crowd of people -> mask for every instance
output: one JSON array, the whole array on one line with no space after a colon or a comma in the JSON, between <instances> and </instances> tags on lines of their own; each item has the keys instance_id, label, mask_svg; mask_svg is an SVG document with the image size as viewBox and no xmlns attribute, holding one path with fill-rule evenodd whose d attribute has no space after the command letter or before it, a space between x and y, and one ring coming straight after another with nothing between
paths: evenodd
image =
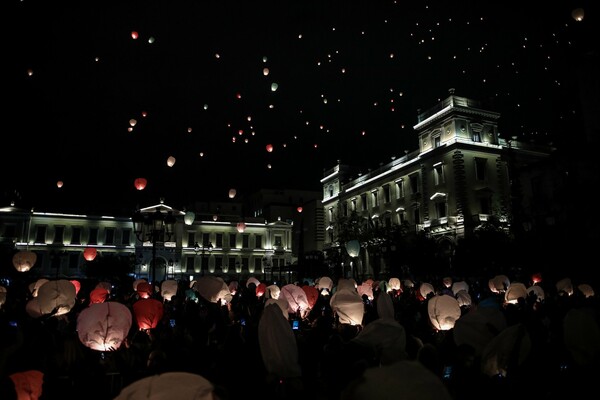
<instances>
[{"instance_id":1,"label":"crowd of people","mask_svg":"<svg viewBox=\"0 0 600 400\"><path fill-rule=\"evenodd\" d=\"M255 278L224 282L229 291L226 298L209 298L187 281L178 281L176 293L166 299L159 287L146 295L134 288L134 282L113 282L103 298L96 297L100 282L82 281L74 304L65 312L32 313L28 304L33 297L31 282L15 281L3 292L4 298L0 305L0 399L57 399L62 398L115 399L155 398L234 399L256 395L274 399L314 398L323 400L380 398L493 399L535 396L551 400L592 391L600 368L600 306L592 286L569 281L548 282L539 275L531 282L512 282L507 275L477 279L460 277L393 278L385 281L321 278L292 283L260 282ZM130 310L133 322L122 341L102 352L82 342L77 318L96 303L120 302ZM159 321L152 327L139 326L134 305L150 297L162 303ZM282 292L291 285L305 288L309 306L292 307ZM150 397L150 387L165 394ZM508 293L520 284L525 290Z\"/></svg>"}]
</instances>

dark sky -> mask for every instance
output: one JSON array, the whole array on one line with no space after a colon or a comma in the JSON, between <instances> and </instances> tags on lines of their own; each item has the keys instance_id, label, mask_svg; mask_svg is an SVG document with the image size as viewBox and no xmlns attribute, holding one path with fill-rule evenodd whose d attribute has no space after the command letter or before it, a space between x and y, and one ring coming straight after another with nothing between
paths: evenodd
<instances>
[{"instance_id":1,"label":"dark sky","mask_svg":"<svg viewBox=\"0 0 600 400\"><path fill-rule=\"evenodd\" d=\"M0 3L3 44L2 102L3 140L0 177L2 201L49 211L77 206L81 211L124 210L156 203L160 197L179 209L195 200L226 200L229 187L242 195L259 188L320 189L319 178L338 161L373 168L418 147L414 130L419 109L427 109L446 97L451 87L457 95L479 99L501 114L500 135L557 144L580 115L575 75L579 57L595 43L590 34L598 31L598 15L592 1L553 1L540 5L525 1L408 2L383 0L155 1L59 1L5 0ZM140 176L149 180L145 190L136 191L133 181ZM580 6L586 12L583 21L575 22L571 12ZM172 167L166 166L169 155L177 160ZM138 123L129 131L131 119Z\"/></svg>"}]
</instances>

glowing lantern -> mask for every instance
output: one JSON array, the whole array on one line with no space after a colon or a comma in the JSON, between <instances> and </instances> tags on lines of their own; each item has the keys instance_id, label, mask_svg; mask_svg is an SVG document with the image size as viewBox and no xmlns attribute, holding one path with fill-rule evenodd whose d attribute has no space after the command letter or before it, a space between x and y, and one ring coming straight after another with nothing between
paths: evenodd
<instances>
[{"instance_id":1,"label":"glowing lantern","mask_svg":"<svg viewBox=\"0 0 600 400\"><path fill-rule=\"evenodd\" d=\"M419 293L423 299L427 299L427 297L431 294L435 294L435 290L433 286L430 283L424 282L420 285L419 289Z\"/></svg>"},{"instance_id":2,"label":"glowing lantern","mask_svg":"<svg viewBox=\"0 0 600 400\"><path fill-rule=\"evenodd\" d=\"M510 286L505 293L505 302L510 304L514 304L518 303L519 298L527 299L527 289L523 283L517 282L513 282Z\"/></svg>"},{"instance_id":3,"label":"glowing lantern","mask_svg":"<svg viewBox=\"0 0 600 400\"><path fill-rule=\"evenodd\" d=\"M112 291L113 285L109 282L103 281L96 283L95 289L102 288L106 290L110 293Z\"/></svg>"},{"instance_id":4,"label":"glowing lantern","mask_svg":"<svg viewBox=\"0 0 600 400\"><path fill-rule=\"evenodd\" d=\"M80 342L87 347L93 350L102 351L113 351L118 349L128 335L130 329L132 324L132 315L128 307L118 302L109 301L104 303L92 304L87 308L81 311L77 318L77 326L76 328Z\"/></svg>"},{"instance_id":5,"label":"glowing lantern","mask_svg":"<svg viewBox=\"0 0 600 400\"><path fill-rule=\"evenodd\" d=\"M510 286L510 282L509 278L504 275L498 275L493 278L489 280L489 286L490 290L494 293L504 293Z\"/></svg>"},{"instance_id":6,"label":"glowing lantern","mask_svg":"<svg viewBox=\"0 0 600 400\"><path fill-rule=\"evenodd\" d=\"M184 216L184 223L187 225L192 225L195 219L195 213L191 211L187 211Z\"/></svg>"},{"instance_id":7,"label":"glowing lantern","mask_svg":"<svg viewBox=\"0 0 600 400\"><path fill-rule=\"evenodd\" d=\"M340 289L338 288L332 296L330 300L330 304L334 313L337 315L340 324L362 325L365 310L363 300L356 290L347 287Z\"/></svg>"},{"instance_id":8,"label":"glowing lantern","mask_svg":"<svg viewBox=\"0 0 600 400\"><path fill-rule=\"evenodd\" d=\"M130 119L129 122L130 126L133 127L137 124L137 120L135 119Z\"/></svg>"},{"instance_id":9,"label":"glowing lantern","mask_svg":"<svg viewBox=\"0 0 600 400\"><path fill-rule=\"evenodd\" d=\"M229 287L222 278L210 275L211 276L206 276L200 277L194 286L194 289L205 299L213 303L221 302L221 304L231 302L232 298L232 294Z\"/></svg>"},{"instance_id":10,"label":"glowing lantern","mask_svg":"<svg viewBox=\"0 0 600 400\"><path fill-rule=\"evenodd\" d=\"M265 68L267 67L263 68L263 74L264 76L268 76L269 74L269 68Z\"/></svg>"},{"instance_id":11,"label":"glowing lantern","mask_svg":"<svg viewBox=\"0 0 600 400\"><path fill-rule=\"evenodd\" d=\"M159 300L150 298L143 298L133 303L133 312L138 326L140 330L148 330L156 327L163 317L164 313L164 306Z\"/></svg>"},{"instance_id":12,"label":"glowing lantern","mask_svg":"<svg viewBox=\"0 0 600 400\"><path fill-rule=\"evenodd\" d=\"M454 294L456 296L458 292L462 291L469 292L469 286L467 282L463 281L457 281L459 282L454 282L452 285L452 291Z\"/></svg>"},{"instance_id":13,"label":"glowing lantern","mask_svg":"<svg viewBox=\"0 0 600 400\"><path fill-rule=\"evenodd\" d=\"M34 265L37 259L36 253L29 251L19 251L14 255L12 259L13 265L18 272L26 272L30 270Z\"/></svg>"},{"instance_id":14,"label":"glowing lantern","mask_svg":"<svg viewBox=\"0 0 600 400\"><path fill-rule=\"evenodd\" d=\"M81 283L77 280L70 280L70 281L74 286L76 291L76 295L78 294L81 288Z\"/></svg>"},{"instance_id":15,"label":"glowing lantern","mask_svg":"<svg viewBox=\"0 0 600 400\"><path fill-rule=\"evenodd\" d=\"M350 257L358 257L360 250L360 242L357 240L351 240L346 243L346 250L347 252Z\"/></svg>"},{"instance_id":16,"label":"glowing lantern","mask_svg":"<svg viewBox=\"0 0 600 400\"><path fill-rule=\"evenodd\" d=\"M533 283L534 284L542 282L542 274L540 273L534 273L531 278Z\"/></svg>"},{"instance_id":17,"label":"glowing lantern","mask_svg":"<svg viewBox=\"0 0 600 400\"><path fill-rule=\"evenodd\" d=\"M244 222L240 222L238 223L237 224L237 231L241 233L243 233L244 232L246 228L246 224Z\"/></svg>"},{"instance_id":18,"label":"glowing lantern","mask_svg":"<svg viewBox=\"0 0 600 400\"><path fill-rule=\"evenodd\" d=\"M450 288L452 285L452 278L450 277L444 277L442 281L443 285L447 288Z\"/></svg>"},{"instance_id":19,"label":"glowing lantern","mask_svg":"<svg viewBox=\"0 0 600 400\"><path fill-rule=\"evenodd\" d=\"M270 298L274 299L278 299L280 295L280 287L274 284L266 287L266 291L265 291L267 300L268 299Z\"/></svg>"},{"instance_id":20,"label":"glowing lantern","mask_svg":"<svg viewBox=\"0 0 600 400\"><path fill-rule=\"evenodd\" d=\"M120 393L114 400L138 399L140 398L151 399L193 399L204 400L213 399L213 392L214 388L211 382L200 375L187 372L165 372L165 373L149 376L135 381L122 389Z\"/></svg>"},{"instance_id":21,"label":"glowing lantern","mask_svg":"<svg viewBox=\"0 0 600 400\"><path fill-rule=\"evenodd\" d=\"M313 286L308 285L304 285L303 284L302 289L305 293L307 298L309 309L313 309L318 299L319 295L319 291Z\"/></svg>"},{"instance_id":22,"label":"glowing lantern","mask_svg":"<svg viewBox=\"0 0 600 400\"><path fill-rule=\"evenodd\" d=\"M556 283L556 289L558 294L560 295L565 294L569 296L573 295L573 286L571 281L570 278L566 278L562 279Z\"/></svg>"},{"instance_id":23,"label":"glowing lantern","mask_svg":"<svg viewBox=\"0 0 600 400\"><path fill-rule=\"evenodd\" d=\"M67 280L62 279L60 280L48 281L39 288L37 299L42 314L46 315L54 313L53 316L59 316L68 313L76 303L76 292L75 288L71 282Z\"/></svg>"},{"instance_id":24,"label":"glowing lantern","mask_svg":"<svg viewBox=\"0 0 600 400\"><path fill-rule=\"evenodd\" d=\"M161 283L161 295L165 301L169 301L177 294L178 286L177 281L173 280L167 280Z\"/></svg>"},{"instance_id":25,"label":"glowing lantern","mask_svg":"<svg viewBox=\"0 0 600 400\"><path fill-rule=\"evenodd\" d=\"M215 223L218 219L218 215L216 214L214 214L212 218L214 222L215 220Z\"/></svg>"},{"instance_id":26,"label":"glowing lantern","mask_svg":"<svg viewBox=\"0 0 600 400\"><path fill-rule=\"evenodd\" d=\"M595 294L595 293L592 287L588 284L581 284L577 286L577 289L583 294L585 298L593 297Z\"/></svg>"},{"instance_id":27,"label":"glowing lantern","mask_svg":"<svg viewBox=\"0 0 600 400\"><path fill-rule=\"evenodd\" d=\"M574 20L581 22L584 18L584 9L582 8L577 8L573 10L571 14Z\"/></svg>"},{"instance_id":28,"label":"glowing lantern","mask_svg":"<svg viewBox=\"0 0 600 400\"><path fill-rule=\"evenodd\" d=\"M250 285L251 284L255 284L253 285L257 286L261 283L260 282L256 277L249 277L246 283L246 287L249 287Z\"/></svg>"},{"instance_id":29,"label":"glowing lantern","mask_svg":"<svg viewBox=\"0 0 600 400\"><path fill-rule=\"evenodd\" d=\"M19 399L36 400L42 398L43 389L44 373L38 370L28 370L26 371L14 373L8 376L13 381L16 397L13 398Z\"/></svg>"},{"instance_id":30,"label":"glowing lantern","mask_svg":"<svg viewBox=\"0 0 600 400\"><path fill-rule=\"evenodd\" d=\"M107 299L109 295L109 291L104 288L96 288L90 292L90 304L104 303Z\"/></svg>"},{"instance_id":31,"label":"glowing lantern","mask_svg":"<svg viewBox=\"0 0 600 400\"><path fill-rule=\"evenodd\" d=\"M173 167L173 165L174 165L176 161L175 157L171 156L169 156L167 160L167 164L169 167Z\"/></svg>"},{"instance_id":32,"label":"glowing lantern","mask_svg":"<svg viewBox=\"0 0 600 400\"><path fill-rule=\"evenodd\" d=\"M490 377L492 377L500 375L504 377L509 373L520 366L527 358L531 350L531 338L527 330L522 323L518 323L509 326L495 336L486 346L482 351L481 360L481 372Z\"/></svg>"},{"instance_id":33,"label":"glowing lantern","mask_svg":"<svg viewBox=\"0 0 600 400\"><path fill-rule=\"evenodd\" d=\"M136 290L138 294L141 298L150 298L153 292L151 284L145 281L141 281L143 282L139 282L136 286Z\"/></svg>"},{"instance_id":34,"label":"glowing lantern","mask_svg":"<svg viewBox=\"0 0 600 400\"><path fill-rule=\"evenodd\" d=\"M326 290L330 292L333 288L333 282L331 278L326 276L325 276L318 279L318 282L316 282L316 288L319 290Z\"/></svg>"},{"instance_id":35,"label":"glowing lantern","mask_svg":"<svg viewBox=\"0 0 600 400\"><path fill-rule=\"evenodd\" d=\"M138 178L134 180L134 185L137 190L144 190L147 184L147 180L144 178Z\"/></svg>"},{"instance_id":36,"label":"glowing lantern","mask_svg":"<svg viewBox=\"0 0 600 400\"><path fill-rule=\"evenodd\" d=\"M278 84L276 83L272 83L271 86L271 91L274 92L278 89Z\"/></svg>"},{"instance_id":37,"label":"glowing lantern","mask_svg":"<svg viewBox=\"0 0 600 400\"><path fill-rule=\"evenodd\" d=\"M297 212L300 213L302 213L303 209L303 207L299 206L297 208Z\"/></svg>"},{"instance_id":38,"label":"glowing lantern","mask_svg":"<svg viewBox=\"0 0 600 400\"><path fill-rule=\"evenodd\" d=\"M131 34L132 39L138 39L139 35L138 32L134 31L132 31Z\"/></svg>"},{"instance_id":39,"label":"glowing lantern","mask_svg":"<svg viewBox=\"0 0 600 400\"><path fill-rule=\"evenodd\" d=\"M367 282L363 282L360 286L357 287L357 291L360 296L366 295L369 300L373 300L374 299L373 288L371 283Z\"/></svg>"},{"instance_id":40,"label":"glowing lantern","mask_svg":"<svg viewBox=\"0 0 600 400\"><path fill-rule=\"evenodd\" d=\"M233 199L236 195L236 189L233 189L233 188L229 190L228 194L229 198Z\"/></svg>"},{"instance_id":41,"label":"glowing lantern","mask_svg":"<svg viewBox=\"0 0 600 400\"><path fill-rule=\"evenodd\" d=\"M401 290L401 283L400 279L396 278L390 278L388 282L388 288L391 290L395 290L397 291Z\"/></svg>"},{"instance_id":42,"label":"glowing lantern","mask_svg":"<svg viewBox=\"0 0 600 400\"><path fill-rule=\"evenodd\" d=\"M273 150L273 145L271 144L267 144L266 147L267 152L272 152Z\"/></svg>"},{"instance_id":43,"label":"glowing lantern","mask_svg":"<svg viewBox=\"0 0 600 400\"><path fill-rule=\"evenodd\" d=\"M58 188L62 188L64 184L63 181L59 181L61 180L57 181L57 186Z\"/></svg>"},{"instance_id":44,"label":"glowing lantern","mask_svg":"<svg viewBox=\"0 0 600 400\"><path fill-rule=\"evenodd\" d=\"M136 279L133 283L133 290L136 291L137 291L137 288L140 283L145 282L147 283L148 282L144 279Z\"/></svg>"},{"instance_id":45,"label":"glowing lantern","mask_svg":"<svg viewBox=\"0 0 600 400\"><path fill-rule=\"evenodd\" d=\"M446 295L438 295L429 299L427 304L429 317L431 323L436 330L449 330L453 328L456 322L461 316L461 310L458 301L453 297Z\"/></svg>"},{"instance_id":46,"label":"glowing lantern","mask_svg":"<svg viewBox=\"0 0 600 400\"><path fill-rule=\"evenodd\" d=\"M281 288L280 298L281 297L285 298L288 302L288 313L293 314L300 312L303 318L305 316L304 314L310 309L307 297L305 292L300 286L293 284L287 284Z\"/></svg>"},{"instance_id":47,"label":"glowing lantern","mask_svg":"<svg viewBox=\"0 0 600 400\"><path fill-rule=\"evenodd\" d=\"M48 279L42 278L36 281L31 283L28 288L33 298L37 297L39 289L43 284L49 281Z\"/></svg>"},{"instance_id":48,"label":"glowing lantern","mask_svg":"<svg viewBox=\"0 0 600 400\"><path fill-rule=\"evenodd\" d=\"M457 300L460 307L467 307L471 306L472 302L472 300L468 292L464 290L460 290L454 295Z\"/></svg>"},{"instance_id":49,"label":"glowing lantern","mask_svg":"<svg viewBox=\"0 0 600 400\"><path fill-rule=\"evenodd\" d=\"M537 285L533 285L528 288L527 291L528 296L532 294L533 293L536 297L536 302L540 302L544 301L545 297L545 293L542 287Z\"/></svg>"},{"instance_id":50,"label":"glowing lantern","mask_svg":"<svg viewBox=\"0 0 600 400\"><path fill-rule=\"evenodd\" d=\"M97 255L97 249L95 248L89 247L84 250L83 255L86 261L93 261Z\"/></svg>"},{"instance_id":51,"label":"glowing lantern","mask_svg":"<svg viewBox=\"0 0 600 400\"><path fill-rule=\"evenodd\" d=\"M265 294L267 286L263 283L260 283L257 287L256 285L255 294L257 298L259 298L263 296Z\"/></svg>"}]
</instances>

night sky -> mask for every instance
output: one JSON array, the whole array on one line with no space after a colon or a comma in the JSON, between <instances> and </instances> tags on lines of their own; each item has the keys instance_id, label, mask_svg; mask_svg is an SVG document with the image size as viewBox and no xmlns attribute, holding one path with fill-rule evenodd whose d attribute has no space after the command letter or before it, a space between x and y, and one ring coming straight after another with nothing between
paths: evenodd
<instances>
[{"instance_id":1,"label":"night sky","mask_svg":"<svg viewBox=\"0 0 600 400\"><path fill-rule=\"evenodd\" d=\"M580 58L590 49L599 49L591 34L599 29L595 2L553 1L540 8L538 2L514 1L407 2L386 0L170 1L60 1L4 0L0 5L3 36L1 82L3 133L0 183L2 206L14 199L19 206L34 206L37 210L124 211L156 203L160 197L179 210L195 200L226 201L229 188L235 188L241 196L260 188L319 190L323 172L338 162L374 168L418 147L414 127L418 112L433 106L455 88L455 94L479 100L501 115L499 129L501 136L558 145L581 119L576 73ZM149 181L144 191L135 190L134 180L142 176ZM571 11L584 8L584 20L576 22ZM176 161L171 168L166 163L171 155Z\"/></svg>"}]
</instances>

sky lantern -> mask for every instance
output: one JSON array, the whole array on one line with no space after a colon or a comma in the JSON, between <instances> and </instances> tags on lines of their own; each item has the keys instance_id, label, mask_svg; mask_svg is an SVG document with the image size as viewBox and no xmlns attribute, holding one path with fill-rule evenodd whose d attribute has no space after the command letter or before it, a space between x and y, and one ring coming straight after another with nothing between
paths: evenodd
<instances>
[{"instance_id":1,"label":"sky lantern","mask_svg":"<svg viewBox=\"0 0 600 400\"><path fill-rule=\"evenodd\" d=\"M169 167L173 167L173 165L174 165L176 161L175 157L171 156L169 156L167 160L167 164Z\"/></svg>"},{"instance_id":2,"label":"sky lantern","mask_svg":"<svg viewBox=\"0 0 600 400\"><path fill-rule=\"evenodd\" d=\"M214 214L212 218L214 219L212 220L216 222L218 219L218 215L216 214Z\"/></svg>"},{"instance_id":3,"label":"sky lantern","mask_svg":"<svg viewBox=\"0 0 600 400\"><path fill-rule=\"evenodd\" d=\"M36 253L29 251L19 251L14 255L12 259L13 265L18 272L26 272L30 270L34 265L37 259Z\"/></svg>"},{"instance_id":4,"label":"sky lantern","mask_svg":"<svg viewBox=\"0 0 600 400\"><path fill-rule=\"evenodd\" d=\"M164 313L164 307L161 301L151 298L142 298L133 303L133 312L138 326L140 330L146 330L156 328L163 317Z\"/></svg>"},{"instance_id":5,"label":"sky lantern","mask_svg":"<svg viewBox=\"0 0 600 400\"><path fill-rule=\"evenodd\" d=\"M573 293L573 287L572 282L570 278L563 278L556 283L556 290L559 295L563 295L564 294L570 297Z\"/></svg>"},{"instance_id":6,"label":"sky lantern","mask_svg":"<svg viewBox=\"0 0 600 400\"><path fill-rule=\"evenodd\" d=\"M269 68L265 67L264 69L263 67L263 74L264 76L268 76L269 74Z\"/></svg>"},{"instance_id":7,"label":"sky lantern","mask_svg":"<svg viewBox=\"0 0 600 400\"><path fill-rule=\"evenodd\" d=\"M352 257L358 257L358 256L360 252L360 243L358 240L354 239L355 240L351 240L346 243L346 250L349 256Z\"/></svg>"},{"instance_id":8,"label":"sky lantern","mask_svg":"<svg viewBox=\"0 0 600 400\"><path fill-rule=\"evenodd\" d=\"M192 225L195 219L195 213L191 211L187 211L184 216L184 223L189 226L190 225Z\"/></svg>"},{"instance_id":9,"label":"sky lantern","mask_svg":"<svg viewBox=\"0 0 600 400\"><path fill-rule=\"evenodd\" d=\"M271 91L273 92L277 91L278 87L278 84L276 83L272 83L271 86Z\"/></svg>"},{"instance_id":10,"label":"sky lantern","mask_svg":"<svg viewBox=\"0 0 600 400\"><path fill-rule=\"evenodd\" d=\"M228 193L229 198L233 199L236 195L236 189L232 188L231 188Z\"/></svg>"},{"instance_id":11,"label":"sky lantern","mask_svg":"<svg viewBox=\"0 0 600 400\"><path fill-rule=\"evenodd\" d=\"M39 289L42 285L49 281L49 280L45 278L41 278L36 281L31 283L28 287L29 290L33 298L37 297Z\"/></svg>"},{"instance_id":12,"label":"sky lantern","mask_svg":"<svg viewBox=\"0 0 600 400\"><path fill-rule=\"evenodd\" d=\"M2 306L6 301L7 294L7 290L4 286L0 286L0 308L1 310Z\"/></svg>"},{"instance_id":13,"label":"sky lantern","mask_svg":"<svg viewBox=\"0 0 600 400\"><path fill-rule=\"evenodd\" d=\"M70 280L70 281L74 286L76 291L76 295L78 294L81 288L81 283L77 280Z\"/></svg>"},{"instance_id":14,"label":"sky lantern","mask_svg":"<svg viewBox=\"0 0 600 400\"><path fill-rule=\"evenodd\" d=\"M139 35L137 31L132 31L131 34L132 39L138 39Z\"/></svg>"},{"instance_id":15,"label":"sky lantern","mask_svg":"<svg viewBox=\"0 0 600 400\"><path fill-rule=\"evenodd\" d=\"M9 375L10 380L13 382L16 396L17 399L37 399L42 398L44 377L44 373L38 370L31 369L26 371L16 372Z\"/></svg>"},{"instance_id":16,"label":"sky lantern","mask_svg":"<svg viewBox=\"0 0 600 400\"><path fill-rule=\"evenodd\" d=\"M120 393L113 400L140 399L194 399L203 400L217 398L213 395L214 389L213 384L208 380L200 375L188 372L167 372L142 378L135 381L122 389Z\"/></svg>"},{"instance_id":17,"label":"sky lantern","mask_svg":"<svg viewBox=\"0 0 600 400\"><path fill-rule=\"evenodd\" d=\"M262 60L263 62L267 62L267 57L265 56L263 56Z\"/></svg>"},{"instance_id":18,"label":"sky lantern","mask_svg":"<svg viewBox=\"0 0 600 400\"><path fill-rule=\"evenodd\" d=\"M57 180L57 186L58 188L62 188L64 184L63 181L59 180L58 182Z\"/></svg>"},{"instance_id":19,"label":"sky lantern","mask_svg":"<svg viewBox=\"0 0 600 400\"><path fill-rule=\"evenodd\" d=\"M577 8L573 10L571 14L574 20L580 22L584 19L584 9L582 8Z\"/></svg>"},{"instance_id":20,"label":"sky lantern","mask_svg":"<svg viewBox=\"0 0 600 400\"><path fill-rule=\"evenodd\" d=\"M59 280L52 280L45 283L39 287L37 299L42 315L47 315L60 316L68 313L76 303L76 288L69 280L61 279Z\"/></svg>"},{"instance_id":21,"label":"sky lantern","mask_svg":"<svg viewBox=\"0 0 600 400\"><path fill-rule=\"evenodd\" d=\"M539 272L532 274L531 279L533 283L534 284L541 283L542 281L542 274Z\"/></svg>"},{"instance_id":22,"label":"sky lantern","mask_svg":"<svg viewBox=\"0 0 600 400\"><path fill-rule=\"evenodd\" d=\"M144 190L147 184L147 180L144 178L136 178L134 182L134 185L137 190Z\"/></svg>"},{"instance_id":23,"label":"sky lantern","mask_svg":"<svg viewBox=\"0 0 600 400\"><path fill-rule=\"evenodd\" d=\"M89 247L84 250L83 255L86 261L93 261L96 257L97 253L97 249L95 248Z\"/></svg>"},{"instance_id":24,"label":"sky lantern","mask_svg":"<svg viewBox=\"0 0 600 400\"><path fill-rule=\"evenodd\" d=\"M434 328L439 331L444 330L449 330L453 328L456 322L461 316L461 309L457 299L451 296L443 295L437 295L428 300L428 304L427 304L430 321Z\"/></svg>"},{"instance_id":25,"label":"sky lantern","mask_svg":"<svg viewBox=\"0 0 600 400\"><path fill-rule=\"evenodd\" d=\"M161 295L165 301L170 301L177 293L178 288L178 284L176 280L166 280L161 283Z\"/></svg>"},{"instance_id":26,"label":"sky lantern","mask_svg":"<svg viewBox=\"0 0 600 400\"><path fill-rule=\"evenodd\" d=\"M133 127L137 124L137 120L132 118L132 119L129 120L129 123L131 127Z\"/></svg>"},{"instance_id":27,"label":"sky lantern","mask_svg":"<svg viewBox=\"0 0 600 400\"><path fill-rule=\"evenodd\" d=\"M585 298L593 297L595 294L595 293L591 285L584 283L577 285L577 289L583 294Z\"/></svg>"},{"instance_id":28,"label":"sky lantern","mask_svg":"<svg viewBox=\"0 0 600 400\"><path fill-rule=\"evenodd\" d=\"M246 226L245 222L238 222L237 225L237 230L239 233L243 233L245 231L246 227Z\"/></svg>"},{"instance_id":29,"label":"sky lantern","mask_svg":"<svg viewBox=\"0 0 600 400\"><path fill-rule=\"evenodd\" d=\"M528 295L527 288L523 283L517 282L513 282L510 286L505 293L505 302L509 304L517 304L519 298L526 299Z\"/></svg>"},{"instance_id":30,"label":"sky lantern","mask_svg":"<svg viewBox=\"0 0 600 400\"><path fill-rule=\"evenodd\" d=\"M135 287L136 292L137 292L141 299L142 298L150 298L153 292L152 285L146 281L144 280L145 281L138 282L138 283Z\"/></svg>"},{"instance_id":31,"label":"sky lantern","mask_svg":"<svg viewBox=\"0 0 600 400\"><path fill-rule=\"evenodd\" d=\"M77 325L76 329L80 342L87 347L93 350L102 351L113 351L119 348L127 336L132 324L132 314L128 307L118 302L112 301L102 303L92 304L87 308L81 311L77 318Z\"/></svg>"},{"instance_id":32,"label":"sky lantern","mask_svg":"<svg viewBox=\"0 0 600 400\"><path fill-rule=\"evenodd\" d=\"M271 144L267 144L266 147L267 152L269 152L269 153L273 151L273 145Z\"/></svg>"},{"instance_id":33,"label":"sky lantern","mask_svg":"<svg viewBox=\"0 0 600 400\"><path fill-rule=\"evenodd\" d=\"M106 301L109 295L109 291L104 288L94 288L90 293L90 304L103 303Z\"/></svg>"},{"instance_id":34,"label":"sky lantern","mask_svg":"<svg viewBox=\"0 0 600 400\"><path fill-rule=\"evenodd\" d=\"M297 212L300 213L302 213L303 209L303 208L302 206L298 206L297 208Z\"/></svg>"}]
</instances>

